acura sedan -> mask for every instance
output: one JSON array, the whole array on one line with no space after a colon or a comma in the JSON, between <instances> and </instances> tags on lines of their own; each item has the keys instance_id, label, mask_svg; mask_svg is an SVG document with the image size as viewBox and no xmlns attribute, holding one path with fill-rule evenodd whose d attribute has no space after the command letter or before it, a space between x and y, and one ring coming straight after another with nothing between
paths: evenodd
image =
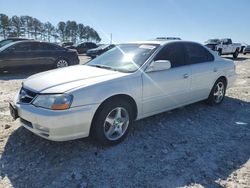
<instances>
[{"instance_id":1,"label":"acura sedan","mask_svg":"<svg viewBox=\"0 0 250 188\"><path fill-rule=\"evenodd\" d=\"M92 135L103 144L115 144L121 142L127 135L133 121L137 120L199 101L205 100L212 105L218 105L223 101L226 91L233 83L236 77L234 61L223 59L214 52L198 43L174 40L176 41L149 41L120 44L86 64L45 72L31 76L24 82L14 101L10 106L11 113L15 120L18 116L22 125L29 130L41 137L55 141L65 141L85 137Z\"/></svg>"},{"instance_id":2,"label":"acura sedan","mask_svg":"<svg viewBox=\"0 0 250 188\"><path fill-rule=\"evenodd\" d=\"M79 64L79 60L78 55L76 50L67 49L55 44L30 40L25 40L23 41L13 42L6 45L0 48L0 69L24 66L52 66L58 68L66 67L70 65L74 65Z\"/></svg>"}]
</instances>

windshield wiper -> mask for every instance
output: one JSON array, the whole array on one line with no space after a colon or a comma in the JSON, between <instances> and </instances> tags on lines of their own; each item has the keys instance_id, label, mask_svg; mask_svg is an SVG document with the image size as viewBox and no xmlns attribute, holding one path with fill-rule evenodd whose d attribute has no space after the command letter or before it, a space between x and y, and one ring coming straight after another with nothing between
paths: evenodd
<instances>
[{"instance_id":1,"label":"windshield wiper","mask_svg":"<svg viewBox=\"0 0 250 188\"><path fill-rule=\"evenodd\" d=\"M118 71L116 69L108 66L98 65L89 65L91 66L99 68L107 69L109 70Z\"/></svg>"}]
</instances>

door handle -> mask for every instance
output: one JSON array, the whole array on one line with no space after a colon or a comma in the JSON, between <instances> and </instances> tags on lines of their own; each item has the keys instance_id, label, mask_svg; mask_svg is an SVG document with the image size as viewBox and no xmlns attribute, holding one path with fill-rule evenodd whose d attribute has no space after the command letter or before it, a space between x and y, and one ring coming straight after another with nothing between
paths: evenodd
<instances>
[{"instance_id":1,"label":"door handle","mask_svg":"<svg viewBox=\"0 0 250 188\"><path fill-rule=\"evenodd\" d=\"M219 70L216 68L214 68L213 71L216 72Z\"/></svg>"},{"instance_id":2,"label":"door handle","mask_svg":"<svg viewBox=\"0 0 250 188\"><path fill-rule=\"evenodd\" d=\"M189 77L189 75L188 74L184 74L183 77L185 79Z\"/></svg>"}]
</instances>

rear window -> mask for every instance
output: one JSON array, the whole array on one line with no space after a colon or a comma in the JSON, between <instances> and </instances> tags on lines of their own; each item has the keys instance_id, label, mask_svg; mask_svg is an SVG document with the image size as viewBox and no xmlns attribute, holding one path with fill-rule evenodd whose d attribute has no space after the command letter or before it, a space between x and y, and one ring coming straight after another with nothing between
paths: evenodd
<instances>
[{"instance_id":1,"label":"rear window","mask_svg":"<svg viewBox=\"0 0 250 188\"><path fill-rule=\"evenodd\" d=\"M188 64L195 64L200 63L213 61L214 60L214 56L205 48L199 44L193 43L186 43L185 45L187 56L187 60Z\"/></svg>"}]
</instances>

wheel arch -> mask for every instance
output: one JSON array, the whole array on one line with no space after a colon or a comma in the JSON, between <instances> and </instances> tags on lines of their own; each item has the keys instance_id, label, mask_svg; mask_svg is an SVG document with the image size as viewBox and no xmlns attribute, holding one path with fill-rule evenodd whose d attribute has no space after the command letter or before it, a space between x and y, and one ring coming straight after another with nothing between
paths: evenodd
<instances>
[{"instance_id":1,"label":"wheel arch","mask_svg":"<svg viewBox=\"0 0 250 188\"><path fill-rule=\"evenodd\" d=\"M56 57L54 62L56 63L60 60L62 59L67 61L69 64L70 62L69 58L68 58L64 56L59 56L57 57Z\"/></svg>"},{"instance_id":2,"label":"wheel arch","mask_svg":"<svg viewBox=\"0 0 250 188\"><path fill-rule=\"evenodd\" d=\"M101 103L98 107L94 114L93 118L92 119L90 131L90 133L92 132L93 122L95 121L96 117L100 111L101 110L104 108L105 104L109 103L115 100L120 100L129 101L127 102L131 105L133 112L132 111L133 116L133 120L137 120L136 119L138 115L138 108L137 104L134 99L134 98L127 94L116 94L114 95L109 97L104 100Z\"/></svg>"},{"instance_id":3,"label":"wheel arch","mask_svg":"<svg viewBox=\"0 0 250 188\"><path fill-rule=\"evenodd\" d=\"M214 82L214 84L215 84L217 80L221 79L225 81L225 83L227 88L228 81L226 77L227 76L221 76L217 78Z\"/></svg>"}]
</instances>

